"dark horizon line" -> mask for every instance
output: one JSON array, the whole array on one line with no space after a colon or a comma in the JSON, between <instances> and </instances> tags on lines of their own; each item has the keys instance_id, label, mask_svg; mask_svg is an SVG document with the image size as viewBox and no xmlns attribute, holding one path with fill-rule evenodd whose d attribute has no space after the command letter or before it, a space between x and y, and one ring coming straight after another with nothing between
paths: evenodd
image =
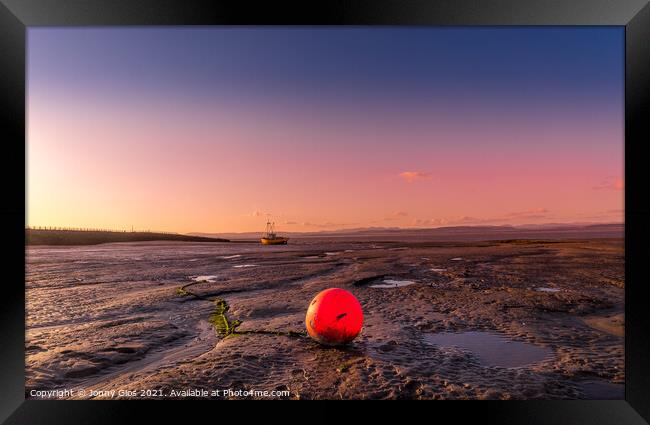
<instances>
[{"instance_id":1,"label":"dark horizon line","mask_svg":"<svg viewBox=\"0 0 650 425\"><path fill-rule=\"evenodd\" d=\"M449 229L468 228L513 228L517 229L538 227L543 226L572 226L581 227L611 225L625 225L624 221L594 222L548 222L536 224L532 223L524 224L477 224L455 225L435 227L398 227L373 226L349 228L327 229L308 231L278 231L278 233L293 234L331 233L356 232L367 230L404 231ZM196 231L185 233L186 234L220 235L229 234L248 234L265 233L261 231L229 232L214 232Z\"/></svg>"},{"instance_id":2,"label":"dark horizon line","mask_svg":"<svg viewBox=\"0 0 650 425\"><path fill-rule=\"evenodd\" d=\"M543 226L570 226L583 227L605 225L625 225L624 221L594 222L554 222L518 224L463 224L445 226L433 227L370 226L362 227L297 231L280 231L277 233L294 234L340 233L347 232L374 231L408 231L471 228L513 228L517 229L536 228ZM225 231L221 232L199 231L184 232L155 230L147 229L112 229L89 227L63 226L30 226L25 226L25 230L70 231L99 232L134 233L157 233L164 234L197 235L251 234L264 233L262 230L258 231Z\"/></svg>"}]
</instances>

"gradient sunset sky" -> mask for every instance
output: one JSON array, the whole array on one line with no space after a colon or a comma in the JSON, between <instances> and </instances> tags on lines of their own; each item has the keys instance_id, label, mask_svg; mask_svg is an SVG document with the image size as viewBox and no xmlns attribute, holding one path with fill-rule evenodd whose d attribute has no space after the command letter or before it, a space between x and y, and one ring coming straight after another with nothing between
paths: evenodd
<instances>
[{"instance_id":1,"label":"gradient sunset sky","mask_svg":"<svg viewBox=\"0 0 650 425\"><path fill-rule=\"evenodd\" d=\"M156 28L28 28L27 224L31 226L66 226L194 232L263 231L267 216L276 221L279 231L309 231L364 227L432 227L464 225L623 221L624 32L622 27L452 28L275 28L162 27Z\"/></svg>"}]
</instances>

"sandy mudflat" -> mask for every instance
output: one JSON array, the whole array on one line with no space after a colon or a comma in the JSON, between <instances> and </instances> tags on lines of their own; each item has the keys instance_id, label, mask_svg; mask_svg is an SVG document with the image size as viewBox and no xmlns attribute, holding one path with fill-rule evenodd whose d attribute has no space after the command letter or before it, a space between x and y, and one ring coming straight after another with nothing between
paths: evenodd
<instances>
[{"instance_id":1,"label":"sandy mudflat","mask_svg":"<svg viewBox=\"0 0 650 425\"><path fill-rule=\"evenodd\" d=\"M624 313L613 313L615 314L603 315L596 315L592 317L585 317L584 320L586 324L596 329L616 336L623 337L624 335Z\"/></svg>"},{"instance_id":2,"label":"sandy mudflat","mask_svg":"<svg viewBox=\"0 0 650 425\"><path fill-rule=\"evenodd\" d=\"M530 241L446 243L366 241L357 243L334 240L292 240L289 245L267 247L251 244L154 242L109 244L83 247L28 247L27 252L27 396L31 390L71 389L124 391L159 389L164 393L193 389L289 390L289 398L561 399L566 398L623 398L624 366L623 348L624 262L622 238L559 242ZM346 348L325 348L303 336L306 306L316 293L328 287L343 287L358 296L366 315L362 334ZM223 338L213 327L216 299L225 301L227 322L241 321L236 333Z\"/></svg>"}]
</instances>

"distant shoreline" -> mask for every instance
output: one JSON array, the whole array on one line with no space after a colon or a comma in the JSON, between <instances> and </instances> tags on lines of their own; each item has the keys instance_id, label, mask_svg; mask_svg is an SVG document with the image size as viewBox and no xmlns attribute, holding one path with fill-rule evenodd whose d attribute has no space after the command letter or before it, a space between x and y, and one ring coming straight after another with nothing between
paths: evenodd
<instances>
[{"instance_id":1,"label":"distant shoreline","mask_svg":"<svg viewBox=\"0 0 650 425\"><path fill-rule=\"evenodd\" d=\"M279 235L289 237L293 240L344 239L352 241L411 241L418 240L434 242L485 241L520 239L555 240L605 238L624 238L624 223L616 223L594 224L550 223L545 225L501 226L462 226L431 228L367 228L331 231L309 232L296 232L280 231ZM236 233L211 233L193 232L188 235L207 237L217 237L226 238L232 241L257 240L259 234L254 232Z\"/></svg>"},{"instance_id":2,"label":"distant shoreline","mask_svg":"<svg viewBox=\"0 0 650 425\"><path fill-rule=\"evenodd\" d=\"M611 223L609 224L589 224L585 225L555 224L519 227L509 226L465 226L423 229L402 229L388 228L356 229L348 231L327 231L310 233L286 232L281 234L295 240L346 239L350 241L365 242L369 241L378 242L398 241L457 242L496 241L523 239L534 240L564 240L579 239L624 238L624 224ZM259 234L254 232L221 234L199 233L184 234L155 232L132 232L100 230L50 229L39 229L27 228L26 233L26 246L51 245L93 245L105 243L160 241L200 242L259 243Z\"/></svg>"},{"instance_id":3,"label":"distant shoreline","mask_svg":"<svg viewBox=\"0 0 650 425\"><path fill-rule=\"evenodd\" d=\"M190 235L167 233L145 232L92 231L80 230L60 230L38 229L26 229L25 240L26 246L49 245L94 245L106 243L125 242L160 241L206 242L232 242L228 239L203 236Z\"/></svg>"}]
</instances>

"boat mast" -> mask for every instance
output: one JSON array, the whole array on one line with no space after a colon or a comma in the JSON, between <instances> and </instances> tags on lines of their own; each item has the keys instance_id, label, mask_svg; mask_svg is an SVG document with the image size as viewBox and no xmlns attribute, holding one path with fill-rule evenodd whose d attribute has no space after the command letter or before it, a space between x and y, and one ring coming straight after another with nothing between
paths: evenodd
<instances>
[{"instance_id":1,"label":"boat mast","mask_svg":"<svg viewBox=\"0 0 650 425\"><path fill-rule=\"evenodd\" d=\"M275 228L275 223L273 222L267 221L266 228L266 232L263 236L263 238L270 239L276 239Z\"/></svg>"}]
</instances>

